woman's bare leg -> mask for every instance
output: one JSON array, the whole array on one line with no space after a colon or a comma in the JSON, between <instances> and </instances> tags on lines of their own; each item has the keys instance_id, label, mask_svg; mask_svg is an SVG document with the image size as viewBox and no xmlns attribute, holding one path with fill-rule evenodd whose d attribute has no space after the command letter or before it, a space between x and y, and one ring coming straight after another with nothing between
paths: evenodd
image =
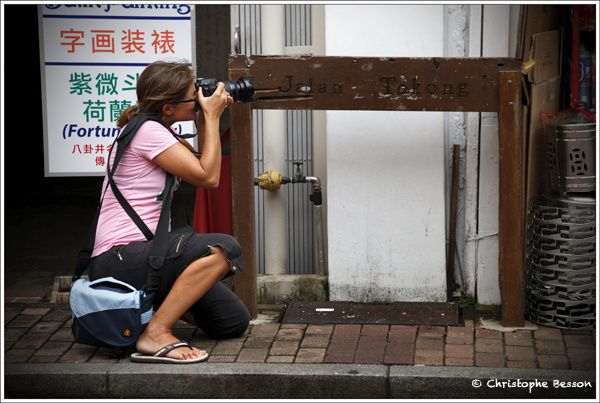
<instances>
[{"instance_id":1,"label":"woman's bare leg","mask_svg":"<svg viewBox=\"0 0 600 403\"><path fill-rule=\"evenodd\" d=\"M221 248L214 247L211 255L193 261L178 277L164 301L156 312L136 344L137 351L143 353L153 353L168 344L179 341L172 333L172 327L181 316L212 287L225 276L229 268L224 252ZM197 357L205 352L195 349L191 350L185 346L174 350L167 354L168 357L180 359L189 359Z\"/></svg>"}]
</instances>

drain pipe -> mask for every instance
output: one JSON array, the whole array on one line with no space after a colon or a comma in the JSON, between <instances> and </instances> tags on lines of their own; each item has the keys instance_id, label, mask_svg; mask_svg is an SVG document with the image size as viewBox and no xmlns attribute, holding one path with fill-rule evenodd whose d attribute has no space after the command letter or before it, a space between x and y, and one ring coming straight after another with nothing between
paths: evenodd
<instances>
[{"instance_id":1,"label":"drain pipe","mask_svg":"<svg viewBox=\"0 0 600 403\"><path fill-rule=\"evenodd\" d=\"M315 232L317 248L316 267L317 274L323 276L327 274L325 262L324 251L323 219L321 182L318 177L307 176L305 178L307 182L312 184L312 193L309 198L313 203L315 211L315 224L316 228Z\"/></svg>"},{"instance_id":2,"label":"drain pipe","mask_svg":"<svg viewBox=\"0 0 600 403\"><path fill-rule=\"evenodd\" d=\"M254 184L262 189L273 191L278 190L282 184L295 183L310 183L312 186L312 192L308 199L313 203L315 214L315 229L317 250L316 257L316 274L323 276L327 274L324 253L323 218L322 213L322 195L321 182L319 178L314 176L304 176L300 169L301 162L295 162L296 170L294 177L282 176L278 171L272 170L267 171L259 175L259 177L254 179Z\"/></svg>"},{"instance_id":3,"label":"drain pipe","mask_svg":"<svg viewBox=\"0 0 600 403\"><path fill-rule=\"evenodd\" d=\"M264 194L264 209L269 212L269 219L264 221L264 237L270 241L264 246L264 274L269 275L287 275L286 236L286 203L284 195L279 193ZM266 110L257 111L262 121L262 131L263 135L262 146L264 150L263 155L263 166L284 172L287 165L285 158L287 150L285 136L287 125L285 110ZM285 46L285 13L285 4L262 4L260 8L260 29L258 37L260 41L263 54L278 55L284 54Z\"/></svg>"}]
</instances>

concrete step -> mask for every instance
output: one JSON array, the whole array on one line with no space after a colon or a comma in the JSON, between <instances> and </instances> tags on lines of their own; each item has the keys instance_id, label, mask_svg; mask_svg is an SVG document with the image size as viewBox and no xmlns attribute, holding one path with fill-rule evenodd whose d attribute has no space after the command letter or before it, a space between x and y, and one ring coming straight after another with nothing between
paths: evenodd
<instances>
[{"instance_id":1,"label":"concrete step","mask_svg":"<svg viewBox=\"0 0 600 403\"><path fill-rule=\"evenodd\" d=\"M529 399L538 398L593 398L596 394L595 371L578 371L498 368L428 367L340 364L242 364L213 364L207 363L188 365L82 363L78 364L6 364L4 381L6 398L103 398L156 399L160 398L181 399L310 399L440 399L449 398L472 399L492 398L496 399L511 398Z\"/></svg>"}]
</instances>

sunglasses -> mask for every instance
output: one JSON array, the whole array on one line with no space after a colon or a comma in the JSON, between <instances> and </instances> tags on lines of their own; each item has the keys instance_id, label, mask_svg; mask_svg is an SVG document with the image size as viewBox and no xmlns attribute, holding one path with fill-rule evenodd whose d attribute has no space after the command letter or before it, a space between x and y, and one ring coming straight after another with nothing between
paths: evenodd
<instances>
[{"instance_id":1,"label":"sunglasses","mask_svg":"<svg viewBox=\"0 0 600 403\"><path fill-rule=\"evenodd\" d=\"M196 98L191 98L189 99L181 100L170 102L171 104L188 103L192 102L196 102Z\"/></svg>"},{"instance_id":2,"label":"sunglasses","mask_svg":"<svg viewBox=\"0 0 600 403\"><path fill-rule=\"evenodd\" d=\"M197 93L195 91L194 96L193 98L178 100L170 102L170 104L174 104L187 103L195 102L197 101L196 97Z\"/></svg>"}]
</instances>

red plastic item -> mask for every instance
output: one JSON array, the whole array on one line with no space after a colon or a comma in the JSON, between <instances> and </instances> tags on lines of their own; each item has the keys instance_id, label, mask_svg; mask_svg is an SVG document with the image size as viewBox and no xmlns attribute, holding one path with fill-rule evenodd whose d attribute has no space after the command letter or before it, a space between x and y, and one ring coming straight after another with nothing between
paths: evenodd
<instances>
[{"instance_id":1,"label":"red plastic item","mask_svg":"<svg viewBox=\"0 0 600 403\"><path fill-rule=\"evenodd\" d=\"M579 20L580 30L592 31L595 29L596 21L596 13L595 9L596 5L580 5Z\"/></svg>"},{"instance_id":2,"label":"red plastic item","mask_svg":"<svg viewBox=\"0 0 600 403\"><path fill-rule=\"evenodd\" d=\"M231 157L228 155L222 155L221 170L219 187L212 189L198 188L196 194L193 224L194 230L199 233L221 233L233 235L232 222L232 200L231 177ZM221 138L222 147L229 141L230 133L230 129L228 129Z\"/></svg>"},{"instance_id":3,"label":"red plastic item","mask_svg":"<svg viewBox=\"0 0 600 403\"><path fill-rule=\"evenodd\" d=\"M581 123L591 123L596 122L596 116L593 112L586 111L583 107L579 106L575 108L571 108L552 113L550 112L540 112L539 114L543 126L546 127L550 124L558 124Z\"/></svg>"},{"instance_id":4,"label":"red plastic item","mask_svg":"<svg viewBox=\"0 0 600 403\"><path fill-rule=\"evenodd\" d=\"M571 83L570 94L570 104L571 108L574 108L579 100L579 58L580 46L579 27L580 19L579 17L580 5L572 5L571 8L572 35L571 46L572 53L571 54L571 75L570 79Z\"/></svg>"}]
</instances>

